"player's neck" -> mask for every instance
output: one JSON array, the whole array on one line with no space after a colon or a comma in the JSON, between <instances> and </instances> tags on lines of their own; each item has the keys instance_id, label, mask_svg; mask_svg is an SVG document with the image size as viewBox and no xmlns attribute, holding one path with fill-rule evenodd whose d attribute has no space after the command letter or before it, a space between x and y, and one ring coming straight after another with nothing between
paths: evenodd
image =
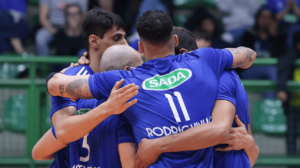
<instances>
[{"instance_id":1,"label":"player's neck","mask_svg":"<svg viewBox=\"0 0 300 168\"><path fill-rule=\"evenodd\" d=\"M174 55L174 52L165 52L167 53L155 54L148 54L150 55L146 54L148 55L145 54L145 58L147 62L148 61L152 59L165 58L169 56L170 55Z\"/></svg>"},{"instance_id":2,"label":"player's neck","mask_svg":"<svg viewBox=\"0 0 300 168\"><path fill-rule=\"evenodd\" d=\"M158 47L152 48L152 47L150 48L144 53L146 61L148 61L152 59L163 58L165 58L169 56L169 55L173 55L175 54L174 49L169 49L168 47L160 48L156 48ZM150 52L147 52L148 51Z\"/></svg>"},{"instance_id":3,"label":"player's neck","mask_svg":"<svg viewBox=\"0 0 300 168\"><path fill-rule=\"evenodd\" d=\"M96 53L90 52L89 55L89 60L90 64L89 65L91 69L92 69L94 73L96 73L100 72L100 63L102 55L100 56L99 57Z\"/></svg>"}]
</instances>

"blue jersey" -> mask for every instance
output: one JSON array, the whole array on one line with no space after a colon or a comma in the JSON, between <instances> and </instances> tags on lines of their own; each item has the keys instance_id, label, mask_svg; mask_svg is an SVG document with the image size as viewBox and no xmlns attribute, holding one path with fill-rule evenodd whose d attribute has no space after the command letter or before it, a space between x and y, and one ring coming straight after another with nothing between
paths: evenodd
<instances>
[{"instance_id":1,"label":"blue jersey","mask_svg":"<svg viewBox=\"0 0 300 168\"><path fill-rule=\"evenodd\" d=\"M248 99L247 94L237 74L234 70L230 70L224 72L221 77L218 90L217 97L216 99L227 100L234 104L236 107L236 114L245 125L247 129L249 122L250 124L250 119L248 111ZM248 157L244 150L235 151L237 150L230 150L232 151L225 152L219 151L215 151L214 158L214 167L219 168L252 168ZM236 127L237 125L234 120L232 127Z\"/></svg>"},{"instance_id":2,"label":"blue jersey","mask_svg":"<svg viewBox=\"0 0 300 168\"><path fill-rule=\"evenodd\" d=\"M232 65L233 59L231 52L225 49L221 50L215 50L211 48L202 48L189 53L181 54L177 56L171 55L165 58L153 59L130 71L120 70L98 73L89 77L89 86L92 94L95 98L100 99L109 97L111 90L116 82L123 78L125 80L124 85L134 83L140 87L139 93L136 97L139 101L123 113L130 123L132 127L135 138L138 143L144 138L153 139L181 132L191 127L210 122L218 87L219 80L224 69L230 69ZM213 147L205 149L193 151L170 153L163 153L151 167L186 167L213 168Z\"/></svg>"},{"instance_id":3,"label":"blue jersey","mask_svg":"<svg viewBox=\"0 0 300 168\"><path fill-rule=\"evenodd\" d=\"M111 116L102 122L98 125L88 134L82 138L76 141L69 144L70 148L70 160L72 168L82 167L103 168L121 168L120 155L119 157L118 145L122 143L129 142L135 143L135 140L133 136L131 127L126 118L122 115L115 115ZM105 100L99 100L93 99L89 100L81 99L78 102L78 114L82 114L85 113L101 104Z\"/></svg>"},{"instance_id":4,"label":"blue jersey","mask_svg":"<svg viewBox=\"0 0 300 168\"><path fill-rule=\"evenodd\" d=\"M82 167L103 168L107 167L122 168L121 164L118 149L118 144L126 142L135 142L132 132L131 126L123 115L113 115L108 118L102 122L97 126L88 134L82 138L69 144L70 152L70 167L74 168L78 167ZM83 99L79 99L74 102L67 98L57 97L53 97L52 100L53 108L52 106L51 116L58 110L68 106L75 106L77 109L77 114L83 114L93 109L103 103L106 99L97 100L95 99L87 100ZM71 75L90 75L94 73L88 65L83 66L73 67L68 69L64 74ZM59 151L58 153L63 153Z\"/></svg>"},{"instance_id":5,"label":"blue jersey","mask_svg":"<svg viewBox=\"0 0 300 168\"><path fill-rule=\"evenodd\" d=\"M55 153L55 158L53 162L50 167L50 168L69 167L70 167L70 159L69 146L67 146L67 147ZM50 119L52 119L53 114L57 111L61 109L69 106L73 106L77 107L77 102L73 101L72 101L68 98L66 98L58 96L52 96L52 106L50 114ZM65 74L68 75L72 76L79 75L83 75L93 73L92 69L87 65L80 65L76 67L72 67L65 71ZM55 138L56 138L55 131L54 127L52 125L52 132Z\"/></svg>"}]
</instances>

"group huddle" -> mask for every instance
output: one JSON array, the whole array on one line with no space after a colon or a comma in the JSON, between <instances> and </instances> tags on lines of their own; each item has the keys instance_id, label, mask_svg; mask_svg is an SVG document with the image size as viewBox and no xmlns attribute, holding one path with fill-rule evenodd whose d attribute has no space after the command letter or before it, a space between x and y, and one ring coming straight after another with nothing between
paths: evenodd
<instances>
[{"instance_id":1,"label":"group huddle","mask_svg":"<svg viewBox=\"0 0 300 168\"><path fill-rule=\"evenodd\" d=\"M82 27L83 42L88 50L88 54L79 60L80 65L73 65L59 73L51 73L47 78L47 89L52 98L51 118L53 126L37 143L32 151L33 159L38 160L49 160L55 158L51 167L90 168L108 168L129 167L143 168L147 167L160 168L250 168L255 164L259 150L251 134L248 110L248 98L243 86L235 70L246 69L251 66L256 57L256 53L250 49L243 47L227 49L197 48L196 41L192 33L183 28L173 26L171 18L161 11L147 11L138 20L136 28L140 38L139 45L139 52L129 47L125 39L125 25L122 20L113 14L102 10L97 7L86 13ZM147 62L143 63L140 55L143 54Z\"/></svg>"}]
</instances>

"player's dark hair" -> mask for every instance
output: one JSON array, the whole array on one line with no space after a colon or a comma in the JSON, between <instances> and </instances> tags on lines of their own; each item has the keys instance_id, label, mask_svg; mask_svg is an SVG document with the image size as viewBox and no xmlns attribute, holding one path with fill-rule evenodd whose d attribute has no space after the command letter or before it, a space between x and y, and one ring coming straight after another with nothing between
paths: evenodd
<instances>
[{"instance_id":1,"label":"player's dark hair","mask_svg":"<svg viewBox=\"0 0 300 168\"><path fill-rule=\"evenodd\" d=\"M164 12L159 10L154 10L156 11L146 11L138 20L136 26L137 31L141 39L145 40L150 43L155 45L167 42L172 36L173 23L171 18L165 13Z\"/></svg>"},{"instance_id":2,"label":"player's dark hair","mask_svg":"<svg viewBox=\"0 0 300 168\"><path fill-rule=\"evenodd\" d=\"M179 43L177 47L175 47L175 55L177 55L179 54L179 50L182 48L187 49L185 50L191 51L195 50L199 47L197 47L196 39L192 32L182 27L175 27L174 25L173 30L173 34L175 34L179 37L178 38Z\"/></svg>"},{"instance_id":3,"label":"player's dark hair","mask_svg":"<svg viewBox=\"0 0 300 168\"><path fill-rule=\"evenodd\" d=\"M107 12L97 7L94 7L94 8L87 12L82 24L82 34L83 42L88 51L89 49L89 36L93 34L103 39L105 33L111 29L115 26L116 26L118 30L122 28L125 32L126 30L126 26L122 19L118 17L114 14L109 12Z\"/></svg>"}]
</instances>

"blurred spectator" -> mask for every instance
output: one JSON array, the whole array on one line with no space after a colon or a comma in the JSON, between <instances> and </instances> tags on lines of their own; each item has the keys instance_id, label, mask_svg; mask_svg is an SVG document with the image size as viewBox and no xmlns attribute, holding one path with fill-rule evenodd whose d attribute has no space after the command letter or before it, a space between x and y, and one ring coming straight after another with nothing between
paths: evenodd
<instances>
[{"instance_id":1,"label":"blurred spectator","mask_svg":"<svg viewBox=\"0 0 300 168\"><path fill-rule=\"evenodd\" d=\"M140 4L143 1L141 0L89 0L89 9L91 9L96 6L97 6L107 11L113 12L114 13L121 17L124 22L125 23L127 28L130 28L136 25L135 24L136 19ZM131 33L130 29L127 29L126 32L127 35L131 35ZM173 0L169 0L167 1L171 1Z\"/></svg>"},{"instance_id":2,"label":"blurred spectator","mask_svg":"<svg viewBox=\"0 0 300 168\"><path fill-rule=\"evenodd\" d=\"M39 12L40 12L39 16L40 22L43 27L43 28L39 29L36 35L36 40L37 54L42 56L46 56L49 55L49 44L52 40L53 36L58 30L61 27L65 24L64 9L65 8L67 4L73 4L77 3L81 8L83 12L87 12L87 0L40 0Z\"/></svg>"},{"instance_id":3,"label":"blurred spectator","mask_svg":"<svg viewBox=\"0 0 300 168\"><path fill-rule=\"evenodd\" d=\"M300 82L300 69L295 67L295 61L300 58L300 31L295 33L293 40L294 44L292 48L288 52L285 57L279 58L278 63L278 85L277 83L278 90L277 97L283 102L283 106L287 121L286 143L287 149L287 155L297 155L297 139L300 135L300 129L299 125L300 117L299 109L300 105L300 93L287 93L287 80L295 80Z\"/></svg>"},{"instance_id":4,"label":"blurred spectator","mask_svg":"<svg viewBox=\"0 0 300 168\"><path fill-rule=\"evenodd\" d=\"M207 10L200 6L195 9L193 14L190 19L186 22L185 27L189 30L195 33L196 32L202 32L203 35L205 31L206 34L208 35L204 35L211 38L211 47L216 48L223 48L230 47L230 45L222 40L220 38L220 30L219 30L215 19Z\"/></svg>"},{"instance_id":5,"label":"blurred spectator","mask_svg":"<svg viewBox=\"0 0 300 168\"><path fill-rule=\"evenodd\" d=\"M283 29L288 32L287 43L287 47L290 48L293 46L293 37L295 32L299 30L300 30L300 20L299 22L300 14L300 0L268 0L265 7L269 10L276 14L276 19L282 24L280 24Z\"/></svg>"},{"instance_id":6,"label":"blurred spectator","mask_svg":"<svg viewBox=\"0 0 300 168\"><path fill-rule=\"evenodd\" d=\"M100 7L105 10L111 12L113 12L114 0L97 0L99 4Z\"/></svg>"},{"instance_id":7,"label":"blurred spectator","mask_svg":"<svg viewBox=\"0 0 300 168\"><path fill-rule=\"evenodd\" d=\"M22 43L21 39L22 40L23 40L28 36L29 32L28 26L25 20L26 12L26 8L27 0L9 0L11 1L4 0L0 0L0 49L0 53L10 52L13 48L17 53L23 53L24 51Z\"/></svg>"},{"instance_id":8,"label":"blurred spectator","mask_svg":"<svg viewBox=\"0 0 300 168\"><path fill-rule=\"evenodd\" d=\"M80 6L77 4L70 4L66 6L65 11L65 20L66 22L64 27L58 30L58 31L54 36L54 46L56 50L56 55L76 55L81 56L78 52L84 47L80 33L81 33L82 15L82 11Z\"/></svg>"},{"instance_id":9,"label":"blurred spectator","mask_svg":"<svg viewBox=\"0 0 300 168\"><path fill-rule=\"evenodd\" d=\"M289 13L290 10L294 9L294 0L267 0L267 2L265 6L267 9L271 11L271 12L276 14L276 18L278 21L283 20L285 16ZM299 11L297 10L296 10L297 12Z\"/></svg>"},{"instance_id":10,"label":"blurred spectator","mask_svg":"<svg viewBox=\"0 0 300 168\"><path fill-rule=\"evenodd\" d=\"M196 30L197 31L204 31L209 34L209 36L213 37L217 37L219 34L218 26L216 26L216 21L214 17L204 8L200 6L195 9L193 14L190 19L186 22L185 27L189 30L193 32Z\"/></svg>"},{"instance_id":11,"label":"blurred spectator","mask_svg":"<svg viewBox=\"0 0 300 168\"><path fill-rule=\"evenodd\" d=\"M160 1L162 0L142 0L142 2L140 4L138 12L134 25L131 27L130 32L132 34L128 39L129 43L133 42L140 39L139 38L138 33L136 31L135 26L137 21L143 13L149 10L160 10L164 12L167 12L167 9L165 5Z\"/></svg>"},{"instance_id":12,"label":"blurred spectator","mask_svg":"<svg viewBox=\"0 0 300 168\"><path fill-rule=\"evenodd\" d=\"M197 46L198 48L211 47L212 41L211 42L211 37L207 32L203 32L195 31L193 32L196 39Z\"/></svg>"},{"instance_id":13,"label":"blurred spectator","mask_svg":"<svg viewBox=\"0 0 300 168\"><path fill-rule=\"evenodd\" d=\"M263 9L259 10L256 16L256 21L254 27L246 31L242 38L242 46L248 47L254 50L257 54L257 58L261 58L278 57L285 55L286 50L285 47L285 43L286 35L278 33L277 23L276 19L272 17L272 13L267 10ZM278 80L277 79L277 70L276 66L253 66L244 72L239 75L243 79L266 79L274 81ZM275 96L273 92L266 92L264 96L266 98L274 98Z\"/></svg>"},{"instance_id":14,"label":"blurred spectator","mask_svg":"<svg viewBox=\"0 0 300 168\"><path fill-rule=\"evenodd\" d=\"M253 26L255 21L254 18L255 15L260 6L260 2L257 0L221 0L217 1L217 3L218 8L226 15L223 17L223 23L225 27L225 31L230 35L233 37L229 38L228 38L226 34L223 38L227 42L235 44L235 46L239 46L240 44L240 40L244 33L249 27Z\"/></svg>"}]
</instances>

